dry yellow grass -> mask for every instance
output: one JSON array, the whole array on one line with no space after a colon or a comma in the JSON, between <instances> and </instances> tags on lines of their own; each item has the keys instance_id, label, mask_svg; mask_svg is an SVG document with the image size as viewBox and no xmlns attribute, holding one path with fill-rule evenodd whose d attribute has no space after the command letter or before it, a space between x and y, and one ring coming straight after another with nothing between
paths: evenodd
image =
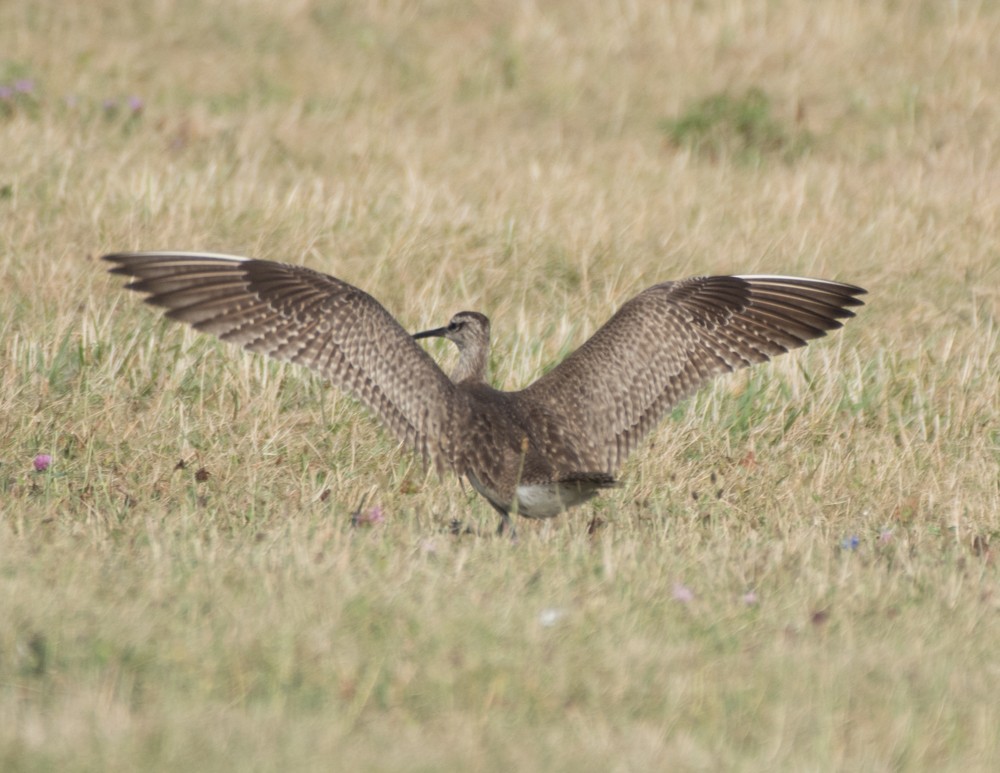
<instances>
[{"instance_id":1,"label":"dry yellow grass","mask_svg":"<svg viewBox=\"0 0 1000 773\"><path fill-rule=\"evenodd\" d=\"M3 770L456 769L993 769L1000 756L1000 575L1000 216L1000 9L995 2L431 3L238 2L72 3L13 0L0 9L0 199L0 739ZM131 248L211 249L310 264L372 291L412 330L440 324L460 308L480 309L494 320L496 383L515 388L577 344L633 293L659 280L706 272L788 272L842 279L870 288L869 304L843 332L766 368L719 383L676 411L623 471L623 488L548 525L521 524L521 543L447 535L452 517L493 522L492 511L455 481L430 477L350 401L301 371L261 361L161 321L105 275L96 255ZM670 120L695 117L713 94L733 100L736 116L712 148L667 137ZM753 88L767 96L767 141L739 124ZM385 523L352 529L352 510L380 505ZM37 453L54 456L46 473L31 471Z\"/></svg>"}]
</instances>

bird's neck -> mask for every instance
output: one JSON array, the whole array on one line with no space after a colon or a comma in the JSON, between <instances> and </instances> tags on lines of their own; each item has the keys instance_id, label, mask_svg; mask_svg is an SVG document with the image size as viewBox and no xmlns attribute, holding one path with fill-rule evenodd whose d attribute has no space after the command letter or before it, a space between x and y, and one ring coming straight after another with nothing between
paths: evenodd
<instances>
[{"instance_id":1,"label":"bird's neck","mask_svg":"<svg viewBox=\"0 0 1000 773\"><path fill-rule=\"evenodd\" d=\"M455 383L468 382L485 382L487 361L487 349L483 347L469 347L461 350L458 363L451 377Z\"/></svg>"}]
</instances>

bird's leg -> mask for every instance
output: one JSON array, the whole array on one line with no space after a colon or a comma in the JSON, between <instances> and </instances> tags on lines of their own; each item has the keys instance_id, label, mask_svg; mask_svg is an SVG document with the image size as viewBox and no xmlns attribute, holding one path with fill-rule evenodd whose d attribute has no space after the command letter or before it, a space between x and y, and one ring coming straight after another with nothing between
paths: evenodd
<instances>
[{"instance_id":1,"label":"bird's leg","mask_svg":"<svg viewBox=\"0 0 1000 773\"><path fill-rule=\"evenodd\" d=\"M517 541L516 530L510 516L510 509L517 515L518 513L518 497L515 495L511 504L511 508L503 508L491 502L496 510L501 514L501 521L498 527L497 535L502 536L505 530L509 528L510 539L513 543ZM519 464L516 477L517 483L520 483L523 472L526 459L530 446L529 436L523 435L521 442L521 450Z\"/></svg>"},{"instance_id":2,"label":"bird's leg","mask_svg":"<svg viewBox=\"0 0 1000 773\"><path fill-rule=\"evenodd\" d=\"M501 519L496 532L497 536L503 536L505 530L509 530L509 535L512 542L517 540L516 530L508 512L494 504L494 507L500 515Z\"/></svg>"}]
</instances>

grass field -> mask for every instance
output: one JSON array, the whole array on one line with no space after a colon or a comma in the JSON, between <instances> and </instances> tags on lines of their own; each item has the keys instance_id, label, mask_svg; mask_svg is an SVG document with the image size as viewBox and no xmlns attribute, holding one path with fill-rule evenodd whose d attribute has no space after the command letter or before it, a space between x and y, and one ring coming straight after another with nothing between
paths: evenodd
<instances>
[{"instance_id":1,"label":"grass field","mask_svg":"<svg viewBox=\"0 0 1000 773\"><path fill-rule=\"evenodd\" d=\"M212 770L996 770L1000 746L1000 3L754 1L549 3L171 1L140 3L10 0L0 4L0 769L5 771ZM164 321L103 271L102 252L160 248L213 250L308 264L367 289L413 331L442 324L458 309L479 309L494 320L493 382L510 389L527 383L585 339L628 297L654 282L700 273L789 273L840 279L869 288L868 304L842 332L767 366L720 381L674 411L622 471L623 487L548 524L519 523L520 542L448 534L455 517L492 530L496 514L465 485L427 473L355 403L302 370L261 360ZM429 345L447 368L455 352Z\"/></svg>"}]
</instances>

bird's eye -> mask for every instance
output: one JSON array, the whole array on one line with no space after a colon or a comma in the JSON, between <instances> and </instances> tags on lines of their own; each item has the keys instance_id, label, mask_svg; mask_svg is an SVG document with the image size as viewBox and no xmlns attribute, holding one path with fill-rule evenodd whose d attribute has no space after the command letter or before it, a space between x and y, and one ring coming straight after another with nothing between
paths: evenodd
<instances>
[{"instance_id":1,"label":"bird's eye","mask_svg":"<svg viewBox=\"0 0 1000 773\"><path fill-rule=\"evenodd\" d=\"M449 324L447 329L451 332L457 331L461 327L461 323L456 322L452 320Z\"/></svg>"}]
</instances>

